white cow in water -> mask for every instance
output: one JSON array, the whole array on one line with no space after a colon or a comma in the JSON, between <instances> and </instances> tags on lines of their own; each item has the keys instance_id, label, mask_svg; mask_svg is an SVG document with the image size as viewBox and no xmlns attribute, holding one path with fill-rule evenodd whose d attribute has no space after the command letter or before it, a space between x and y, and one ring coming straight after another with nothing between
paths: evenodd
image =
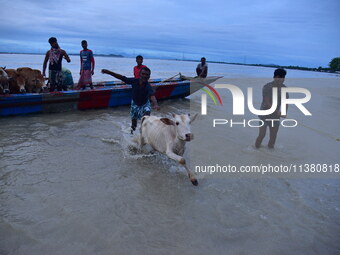
<instances>
[{"instance_id":1,"label":"white cow in water","mask_svg":"<svg viewBox=\"0 0 340 255\"><path fill-rule=\"evenodd\" d=\"M192 118L190 118L190 114L186 114L180 115L173 114L173 119L165 118L161 118L153 116L144 116L142 119L140 139L140 148L142 148L144 144L149 144L153 149L165 154L170 158L178 162L184 166L193 185L197 186L198 184L197 180L193 173L187 168L185 159L182 157L184 153L185 147L185 143L190 141L193 139L193 135L190 129L190 123L196 118L197 114Z\"/></svg>"}]
</instances>

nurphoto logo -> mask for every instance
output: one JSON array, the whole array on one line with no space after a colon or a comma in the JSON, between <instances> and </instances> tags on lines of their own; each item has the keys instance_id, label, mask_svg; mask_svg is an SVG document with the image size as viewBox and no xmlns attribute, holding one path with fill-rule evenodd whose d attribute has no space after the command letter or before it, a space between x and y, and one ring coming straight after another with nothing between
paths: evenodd
<instances>
[{"instance_id":1,"label":"nurphoto logo","mask_svg":"<svg viewBox=\"0 0 340 255\"><path fill-rule=\"evenodd\" d=\"M278 88L274 87L272 89L272 106L268 109L255 109L253 102L253 89L249 86L247 89L247 102L248 110L255 115L262 116L267 116L274 113L277 110L278 104L281 105L281 115L287 115L287 105L295 105L304 115L308 116L312 115L303 104L309 102L311 98L311 94L308 89L297 87L281 87L281 101L278 103ZM230 91L233 99L233 115L245 115L245 96L241 89L235 85L227 84L216 84L214 88L206 84L205 84L213 93L205 89L201 89L204 91L211 97L216 106L216 100L214 94L218 99L221 106L223 106L221 98L215 89L226 89ZM254 119L239 121L237 122L232 119L228 120L226 119L213 119L213 127L220 125L225 125L229 123L231 127L238 125L253 127L260 127L264 125L264 121L271 122L273 127L276 122L280 122L281 126L286 127L294 127L298 125L298 122L294 119L273 119L269 118L264 120L260 119ZM201 94L201 115L207 115L207 98L206 94ZM288 98L288 93L293 94L302 94L303 98Z\"/></svg>"}]
</instances>

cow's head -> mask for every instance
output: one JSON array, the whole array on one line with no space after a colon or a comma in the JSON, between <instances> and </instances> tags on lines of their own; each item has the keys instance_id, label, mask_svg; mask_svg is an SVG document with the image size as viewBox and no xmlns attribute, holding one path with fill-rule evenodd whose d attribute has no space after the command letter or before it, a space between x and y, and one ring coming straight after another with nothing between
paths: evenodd
<instances>
[{"instance_id":1,"label":"cow's head","mask_svg":"<svg viewBox=\"0 0 340 255\"><path fill-rule=\"evenodd\" d=\"M177 138L183 141L189 141L193 140L194 136L191 132L190 125L191 122L196 118L197 114L196 114L192 117L188 114L176 115L178 114L172 114L172 119L166 118L161 118L160 120L165 124L174 126L176 130L176 134Z\"/></svg>"},{"instance_id":2,"label":"cow's head","mask_svg":"<svg viewBox=\"0 0 340 255\"><path fill-rule=\"evenodd\" d=\"M35 77L31 80L31 84L36 88L41 88L45 85L44 83L44 79L42 79L39 77Z\"/></svg>"},{"instance_id":3,"label":"cow's head","mask_svg":"<svg viewBox=\"0 0 340 255\"><path fill-rule=\"evenodd\" d=\"M31 83L33 86L36 92L42 92L46 89L45 80L40 70L34 69L33 72L34 75L32 77Z\"/></svg>"},{"instance_id":4,"label":"cow's head","mask_svg":"<svg viewBox=\"0 0 340 255\"><path fill-rule=\"evenodd\" d=\"M18 88L18 89L20 92L21 93L26 93L25 85L25 81L24 77L23 77L20 75L18 75L16 80Z\"/></svg>"}]
</instances>

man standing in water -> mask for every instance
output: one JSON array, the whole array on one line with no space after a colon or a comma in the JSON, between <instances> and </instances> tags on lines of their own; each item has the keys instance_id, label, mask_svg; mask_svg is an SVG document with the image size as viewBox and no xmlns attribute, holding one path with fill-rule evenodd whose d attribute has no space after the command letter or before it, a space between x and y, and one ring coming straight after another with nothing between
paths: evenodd
<instances>
[{"instance_id":1,"label":"man standing in water","mask_svg":"<svg viewBox=\"0 0 340 255\"><path fill-rule=\"evenodd\" d=\"M50 91L52 92L57 88L58 91L62 91L62 89L67 90L67 86L63 86L62 60L64 56L68 63L72 61L70 59L66 52L60 48L55 37L51 37L48 41L51 45L51 49L46 53L43 65L43 75L45 78L46 74L45 72L46 70L48 60L49 62L49 77Z\"/></svg>"},{"instance_id":2,"label":"man standing in water","mask_svg":"<svg viewBox=\"0 0 340 255\"><path fill-rule=\"evenodd\" d=\"M151 111L151 106L149 97L153 103L155 109L159 110L159 107L157 103L156 97L154 96L154 92L151 86L148 81L151 75L151 71L148 67L143 67L140 72L140 78L136 79L137 78L128 78L122 75L113 72L106 69L102 69L102 73L111 75L116 78L121 80L127 84L131 84L132 88L132 97L130 114L132 122L131 127L131 135L136 130L137 124L138 119L140 119L145 115L150 115Z\"/></svg>"},{"instance_id":3,"label":"man standing in water","mask_svg":"<svg viewBox=\"0 0 340 255\"><path fill-rule=\"evenodd\" d=\"M283 69L276 69L274 72L274 80L268 84L264 85L262 93L263 93L263 100L261 106L261 110L266 110L271 108L273 99L272 91L274 87L278 89L277 98L277 107L273 113L269 115L262 115L258 117L263 121L264 125L259 128L259 134L256 140L255 145L256 148L259 148L266 134L267 125L269 128L270 134L270 138L268 144L268 148L274 148L275 143L280 123L279 121L271 121L265 119L280 119L280 117L285 118L286 116L281 115L281 87L287 87L283 84L287 72ZM289 97L287 92L287 98ZM287 109L288 111L288 104Z\"/></svg>"},{"instance_id":4,"label":"man standing in water","mask_svg":"<svg viewBox=\"0 0 340 255\"><path fill-rule=\"evenodd\" d=\"M204 57L201 58L201 63L198 64L196 70L197 76L201 78L206 78L207 76L208 70L208 66L206 62L206 58Z\"/></svg>"},{"instance_id":5,"label":"man standing in water","mask_svg":"<svg viewBox=\"0 0 340 255\"><path fill-rule=\"evenodd\" d=\"M142 64L143 62L143 57L140 55L139 54L136 58L136 62L137 64L138 65L134 66L134 77L136 78L140 78L140 72L142 68L146 67L148 67Z\"/></svg>"}]
</instances>

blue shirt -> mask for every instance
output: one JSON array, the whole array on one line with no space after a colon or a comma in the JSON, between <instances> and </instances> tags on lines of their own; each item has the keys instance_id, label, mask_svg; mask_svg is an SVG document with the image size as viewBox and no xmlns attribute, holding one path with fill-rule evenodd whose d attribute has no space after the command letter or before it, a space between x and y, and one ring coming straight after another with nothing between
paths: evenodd
<instances>
[{"instance_id":1,"label":"blue shirt","mask_svg":"<svg viewBox=\"0 0 340 255\"><path fill-rule=\"evenodd\" d=\"M149 82L144 83L141 87L140 83L139 85L140 79L132 78L128 78L124 76L122 80L127 84L133 85L132 86L132 100L134 101L136 105L140 106L144 105L149 99L151 95L152 96L154 95L154 91Z\"/></svg>"},{"instance_id":2,"label":"blue shirt","mask_svg":"<svg viewBox=\"0 0 340 255\"><path fill-rule=\"evenodd\" d=\"M91 61L93 58L93 53L92 51L88 49L88 50L84 51L86 50L81 50L80 52L80 56L82 63L81 61L82 65L81 68L83 70L91 70Z\"/></svg>"}]
</instances>

